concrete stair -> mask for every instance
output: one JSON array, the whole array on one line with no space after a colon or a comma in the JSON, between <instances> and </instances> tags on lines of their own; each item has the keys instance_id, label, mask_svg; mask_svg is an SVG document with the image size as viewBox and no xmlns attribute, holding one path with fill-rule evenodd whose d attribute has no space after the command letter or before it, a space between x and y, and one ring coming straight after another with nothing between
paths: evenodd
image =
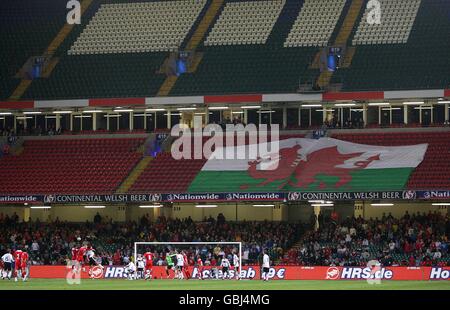
<instances>
[{"instance_id":1,"label":"concrete stair","mask_svg":"<svg viewBox=\"0 0 450 310\"><path fill-rule=\"evenodd\" d=\"M146 156L142 158L142 159L134 168L128 176L122 183L118 188L116 191L116 194L124 194L128 192L128 191L147 167L149 165L153 158L149 156Z\"/></svg>"},{"instance_id":2,"label":"concrete stair","mask_svg":"<svg viewBox=\"0 0 450 310\"><path fill-rule=\"evenodd\" d=\"M22 79L19 84L11 95L8 99L10 101L15 101L20 100L20 99L31 84L32 81L27 79Z\"/></svg>"},{"instance_id":3,"label":"concrete stair","mask_svg":"<svg viewBox=\"0 0 450 310\"><path fill-rule=\"evenodd\" d=\"M195 50L203 39L212 23L215 19L217 15L224 3L224 0L213 0L205 15L192 36L186 46L186 50Z\"/></svg>"},{"instance_id":4,"label":"concrete stair","mask_svg":"<svg viewBox=\"0 0 450 310\"><path fill-rule=\"evenodd\" d=\"M202 19L195 30L188 42L185 49L194 52L197 48L204 38L213 21L215 20L220 10L224 3L224 0L213 0ZM178 77L172 75L167 77L161 86L156 96L168 96L170 92L176 83ZM195 53L192 63L188 69L188 73L194 73L201 62L204 53Z\"/></svg>"},{"instance_id":5,"label":"concrete stair","mask_svg":"<svg viewBox=\"0 0 450 310\"><path fill-rule=\"evenodd\" d=\"M334 45L346 45L347 42L351 34L363 6L363 0L352 0L350 7L342 25L338 34L335 41Z\"/></svg>"}]
</instances>

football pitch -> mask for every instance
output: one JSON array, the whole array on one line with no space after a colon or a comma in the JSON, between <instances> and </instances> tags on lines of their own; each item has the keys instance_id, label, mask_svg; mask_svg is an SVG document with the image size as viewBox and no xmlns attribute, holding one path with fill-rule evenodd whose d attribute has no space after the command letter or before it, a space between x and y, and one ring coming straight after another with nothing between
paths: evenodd
<instances>
[{"instance_id":1,"label":"football pitch","mask_svg":"<svg viewBox=\"0 0 450 310\"><path fill-rule=\"evenodd\" d=\"M80 284L75 284L69 285L65 279L31 279L26 282L15 282L12 280L0 280L0 290L450 290L450 281L384 281L380 284L369 284L365 281L324 281L302 280L279 280L264 282L257 280L244 280L240 281L230 280L206 280L202 281L198 280L160 280L162 279L148 281L138 280L133 281L118 279L112 280L98 279L100 280L83 279Z\"/></svg>"}]
</instances>

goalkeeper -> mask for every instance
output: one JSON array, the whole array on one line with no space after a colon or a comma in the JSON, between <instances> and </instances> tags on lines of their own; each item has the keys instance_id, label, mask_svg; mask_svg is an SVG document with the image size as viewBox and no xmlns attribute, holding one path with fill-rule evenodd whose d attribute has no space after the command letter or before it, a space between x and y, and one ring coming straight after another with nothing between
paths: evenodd
<instances>
[{"instance_id":1,"label":"goalkeeper","mask_svg":"<svg viewBox=\"0 0 450 310\"><path fill-rule=\"evenodd\" d=\"M173 260L176 256L176 254L169 252L167 253L166 254L166 264L167 262L166 269L166 274L168 279L170 275L170 270L173 269L174 269L174 265Z\"/></svg>"}]
</instances>

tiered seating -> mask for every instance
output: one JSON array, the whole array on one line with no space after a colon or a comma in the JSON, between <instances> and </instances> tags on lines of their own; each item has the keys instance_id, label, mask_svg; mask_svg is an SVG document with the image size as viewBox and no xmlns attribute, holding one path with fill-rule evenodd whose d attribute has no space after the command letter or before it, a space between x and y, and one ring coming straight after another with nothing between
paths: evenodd
<instances>
[{"instance_id":1,"label":"tiered seating","mask_svg":"<svg viewBox=\"0 0 450 310\"><path fill-rule=\"evenodd\" d=\"M446 132L433 133L427 132L411 132L409 133L383 133L361 134L344 134L334 135L333 138L364 144L389 146L408 145L423 143L429 144L425 157L421 164L414 170L409 179L407 187L411 189L450 189L450 133Z\"/></svg>"},{"instance_id":2,"label":"tiered seating","mask_svg":"<svg viewBox=\"0 0 450 310\"><path fill-rule=\"evenodd\" d=\"M450 25L449 20L450 2L446 0L434 0L432 1L422 1L407 42L403 44L374 44L358 45L356 52L352 60L351 67L347 69L341 69L335 72L332 79L332 83L343 83L343 90L353 91L357 90L436 89L447 88L450 83L450 63L448 59L448 51L450 47ZM407 1L407 6L414 2ZM398 3L393 0L389 2Z\"/></svg>"},{"instance_id":3,"label":"tiered seating","mask_svg":"<svg viewBox=\"0 0 450 310\"><path fill-rule=\"evenodd\" d=\"M342 0L329 1L327 0L306 0L300 13L284 44L285 47L310 46L326 46L328 43L335 27L338 21L346 1Z\"/></svg>"},{"instance_id":4,"label":"tiered seating","mask_svg":"<svg viewBox=\"0 0 450 310\"><path fill-rule=\"evenodd\" d=\"M33 81L30 87L24 95L24 99L50 99L85 98L105 98L138 97L154 96L159 89L165 78L164 74L156 74L164 60L165 54L161 52L150 53L128 54L87 55L65 56L53 71L49 79L41 79Z\"/></svg>"},{"instance_id":5,"label":"tiered seating","mask_svg":"<svg viewBox=\"0 0 450 310\"><path fill-rule=\"evenodd\" d=\"M129 192L135 193L158 192L187 192L189 187L194 179L200 171L208 159L190 159L175 160L169 152L158 153L156 157L144 171L129 190ZM287 139L295 137L303 137L303 135L293 134L288 135L283 135L280 139ZM237 145L237 137L235 136L234 144ZM203 143L205 143L208 138L203 138ZM224 136L224 146L226 146L226 139ZM249 143L248 136L245 143ZM268 139L270 142L270 137Z\"/></svg>"},{"instance_id":6,"label":"tiered seating","mask_svg":"<svg viewBox=\"0 0 450 310\"><path fill-rule=\"evenodd\" d=\"M177 50L181 44L205 4L206 0L196 1L164 1L133 3L103 4L94 17L68 52L70 54L127 53Z\"/></svg>"},{"instance_id":7,"label":"tiered seating","mask_svg":"<svg viewBox=\"0 0 450 310\"><path fill-rule=\"evenodd\" d=\"M33 140L25 142L23 154L16 156L5 156L0 159L0 194L79 194L99 193L112 194L143 155L135 150L146 140L142 138L135 138L119 139L113 138L111 139L81 139L59 140Z\"/></svg>"},{"instance_id":8,"label":"tiered seating","mask_svg":"<svg viewBox=\"0 0 450 310\"><path fill-rule=\"evenodd\" d=\"M201 169L206 160L175 160L170 153L164 152L157 155L157 156L140 176L130 189L129 192L141 193L146 192L186 192L190 184Z\"/></svg>"},{"instance_id":9,"label":"tiered seating","mask_svg":"<svg viewBox=\"0 0 450 310\"><path fill-rule=\"evenodd\" d=\"M272 92L294 92L298 90L299 79L306 74L316 52L316 48L292 48L288 49L278 48L270 48L270 46L252 45L243 45L239 46L211 46L206 49L201 62L195 73L180 75L170 95L200 95L229 93Z\"/></svg>"},{"instance_id":10,"label":"tiered seating","mask_svg":"<svg viewBox=\"0 0 450 310\"><path fill-rule=\"evenodd\" d=\"M2 0L0 3L0 10L1 14L0 23L0 40L1 44L0 55L0 100L7 99L18 85L21 80L14 77L25 63L29 57L42 55L46 48L66 21L66 0L56 0L22 1L19 3L15 0Z\"/></svg>"},{"instance_id":11,"label":"tiered seating","mask_svg":"<svg viewBox=\"0 0 450 310\"><path fill-rule=\"evenodd\" d=\"M211 32L205 42L205 45L226 45L249 44L265 44L268 37L285 3L285 0L257 1L231 2L227 3L223 11Z\"/></svg>"},{"instance_id":12,"label":"tiered seating","mask_svg":"<svg viewBox=\"0 0 450 310\"><path fill-rule=\"evenodd\" d=\"M381 7L381 22L378 24L373 24L368 22L368 14L373 11L373 8L367 8L357 30L357 31L353 39L353 45L370 44L386 44L405 43L407 42L421 2L421 0L399 0L395 1L389 0L379 0Z\"/></svg>"}]
</instances>

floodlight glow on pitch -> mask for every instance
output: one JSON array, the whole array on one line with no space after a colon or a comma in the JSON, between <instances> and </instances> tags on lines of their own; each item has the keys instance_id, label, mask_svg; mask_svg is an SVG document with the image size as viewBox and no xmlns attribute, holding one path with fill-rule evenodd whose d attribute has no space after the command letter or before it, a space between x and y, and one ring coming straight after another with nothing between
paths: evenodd
<instances>
[{"instance_id":1,"label":"floodlight glow on pitch","mask_svg":"<svg viewBox=\"0 0 450 310\"><path fill-rule=\"evenodd\" d=\"M450 206L450 203L432 203L433 206Z\"/></svg>"},{"instance_id":2,"label":"floodlight glow on pitch","mask_svg":"<svg viewBox=\"0 0 450 310\"><path fill-rule=\"evenodd\" d=\"M89 209L102 209L107 207L105 206L84 206L84 208Z\"/></svg>"}]
</instances>

